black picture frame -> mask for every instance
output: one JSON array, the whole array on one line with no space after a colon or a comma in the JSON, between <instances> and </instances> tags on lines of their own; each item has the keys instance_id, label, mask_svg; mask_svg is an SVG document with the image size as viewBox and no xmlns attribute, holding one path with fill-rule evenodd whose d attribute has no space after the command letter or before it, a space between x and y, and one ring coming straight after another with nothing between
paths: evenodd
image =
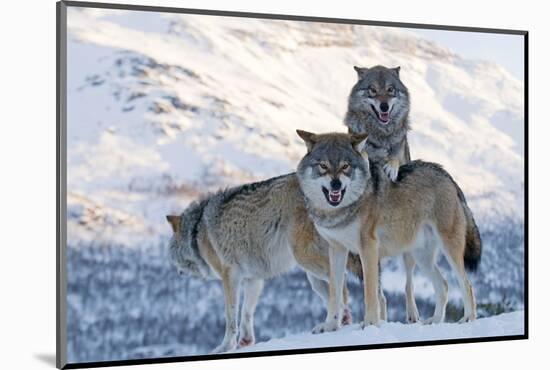
<instances>
[{"instance_id":1,"label":"black picture frame","mask_svg":"<svg viewBox=\"0 0 550 370\"><path fill-rule=\"evenodd\" d=\"M56 366L61 369L91 368L95 367L201 361L240 358L350 351L470 343L520 340L529 339L528 259L529 243L529 205L528 201L529 177L528 113L529 109L529 58L528 54L529 32L525 30L520 30L454 26L431 24L408 23L289 15L179 8L75 1L61 1L56 4L57 49L56 54L57 58L56 69L57 80L56 89L56 127L57 131L56 154L56 202L57 208L56 221L57 239L56 262ZM525 204L524 225L524 295L525 299L524 330L523 335L449 339L349 346L326 348L314 348L240 353L187 356L76 363L67 363L67 327L66 323L67 305L67 229L66 201L67 191L67 113L67 9L71 7L83 7L90 8L206 15L296 21L303 21L403 28L409 28L517 35L523 36L524 40L524 157L524 200Z\"/></svg>"}]
</instances>

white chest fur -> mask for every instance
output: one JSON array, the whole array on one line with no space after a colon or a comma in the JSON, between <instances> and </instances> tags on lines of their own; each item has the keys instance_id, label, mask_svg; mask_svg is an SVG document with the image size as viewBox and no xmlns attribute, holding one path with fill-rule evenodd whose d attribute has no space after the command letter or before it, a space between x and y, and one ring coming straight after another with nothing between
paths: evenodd
<instances>
[{"instance_id":1,"label":"white chest fur","mask_svg":"<svg viewBox=\"0 0 550 370\"><path fill-rule=\"evenodd\" d=\"M316 224L315 226L320 235L327 241L336 243L355 253L359 253L360 245L361 247L360 228L360 223L358 219L357 219L343 227L329 228L325 228Z\"/></svg>"}]
</instances>

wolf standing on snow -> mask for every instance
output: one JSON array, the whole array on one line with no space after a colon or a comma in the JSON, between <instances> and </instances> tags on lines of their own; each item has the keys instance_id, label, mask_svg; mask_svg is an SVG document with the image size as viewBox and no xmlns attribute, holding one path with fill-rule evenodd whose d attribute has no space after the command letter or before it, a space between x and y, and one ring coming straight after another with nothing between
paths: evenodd
<instances>
[{"instance_id":1,"label":"wolf standing on snow","mask_svg":"<svg viewBox=\"0 0 550 370\"><path fill-rule=\"evenodd\" d=\"M166 216L174 232L169 245L170 259L181 272L205 279L221 279L223 283L226 325L224 340L213 352L218 353L253 344L254 340L253 316L265 280L289 271L297 263L306 270L308 279L315 292L327 303L329 295L329 250L327 242L318 235L308 217L303 198L295 173L245 185L219 192L192 204L179 216ZM351 314L347 306L347 290L344 285L342 302L339 306L343 324L351 323ZM239 291L242 286L244 293L244 298L239 329L237 325ZM358 260L349 259L349 269L356 274L361 274L361 266Z\"/></svg>"},{"instance_id":2,"label":"wolf standing on snow","mask_svg":"<svg viewBox=\"0 0 550 370\"><path fill-rule=\"evenodd\" d=\"M448 289L447 283L438 268L436 262L437 251L441 250L457 276L461 288L464 307L464 315L460 322L471 321L476 318L476 307L473 289L464 268L475 270L481 258L481 240L473 217L460 188L448 173L440 165L419 161L414 161L402 166L395 182L389 180L376 162L370 162L363 148L368 142L366 134L353 135L337 133L317 135L298 130L298 134L306 143L308 154L299 162L297 174L306 202L306 206L317 231L330 245L330 293L327 320L320 325L319 332L337 330L340 325L340 314L341 289L344 283L344 272L349 251L360 255L363 272L365 307L364 325L379 324L382 309L379 298L379 258L409 253L432 283L436 294L436 304L434 314L426 323L438 323L444 320Z\"/></svg>"},{"instance_id":3,"label":"wolf standing on snow","mask_svg":"<svg viewBox=\"0 0 550 370\"><path fill-rule=\"evenodd\" d=\"M348 109L345 120L349 133L356 134L369 134L364 150L368 153L369 160L378 164L392 181L396 180L400 166L411 161L407 136L409 128L408 118L410 107L410 100L408 90L399 77L400 67L390 68L379 66L368 68L354 67L359 79L351 90L348 100ZM413 273L415 265L414 259L407 252L403 256L406 272L406 321L412 323L419 321L419 315L414 296ZM385 307L385 298L380 304Z\"/></svg>"}]
</instances>

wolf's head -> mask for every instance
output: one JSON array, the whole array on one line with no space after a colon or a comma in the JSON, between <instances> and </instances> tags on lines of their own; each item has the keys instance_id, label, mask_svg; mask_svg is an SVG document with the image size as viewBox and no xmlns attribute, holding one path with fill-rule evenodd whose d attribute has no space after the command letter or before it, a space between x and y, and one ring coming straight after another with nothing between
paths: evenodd
<instances>
[{"instance_id":1,"label":"wolf's head","mask_svg":"<svg viewBox=\"0 0 550 370\"><path fill-rule=\"evenodd\" d=\"M306 144L308 152L299 164L297 173L301 188L305 196L315 208L328 210L336 208L344 208L356 202L364 194L370 175L368 161L366 153L361 154L367 138L366 134L353 135L340 133L320 134L318 135L297 129L298 134Z\"/></svg>"},{"instance_id":2,"label":"wolf's head","mask_svg":"<svg viewBox=\"0 0 550 370\"><path fill-rule=\"evenodd\" d=\"M169 243L169 257L180 273L206 279L211 278L212 272L205 260L200 255L197 238L199 223L202 217L203 211L206 201L192 203L181 215L170 215L166 216L167 222L171 225L173 233Z\"/></svg>"},{"instance_id":3,"label":"wolf's head","mask_svg":"<svg viewBox=\"0 0 550 370\"><path fill-rule=\"evenodd\" d=\"M409 112L409 95L407 89L400 79L399 75L400 67L392 68L387 68L383 66L376 66L371 68L366 68L354 67L358 75L358 81L353 87L349 97L348 105L349 111L362 112L367 116L368 123L374 129L378 128L388 132L396 126L402 125Z\"/></svg>"}]
</instances>

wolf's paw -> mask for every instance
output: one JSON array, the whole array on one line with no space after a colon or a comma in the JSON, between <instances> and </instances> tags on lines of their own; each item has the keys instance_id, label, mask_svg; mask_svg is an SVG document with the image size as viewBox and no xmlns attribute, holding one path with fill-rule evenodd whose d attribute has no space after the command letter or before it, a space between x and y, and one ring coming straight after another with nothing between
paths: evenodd
<instances>
[{"instance_id":1,"label":"wolf's paw","mask_svg":"<svg viewBox=\"0 0 550 370\"><path fill-rule=\"evenodd\" d=\"M420 318L418 316L412 315L407 315L406 321L408 324L412 324L416 323L420 321Z\"/></svg>"},{"instance_id":2,"label":"wolf's paw","mask_svg":"<svg viewBox=\"0 0 550 370\"><path fill-rule=\"evenodd\" d=\"M238 348L241 348L249 346L254 344L255 342L255 338L252 336L247 336L240 338L238 342Z\"/></svg>"},{"instance_id":3,"label":"wolf's paw","mask_svg":"<svg viewBox=\"0 0 550 370\"><path fill-rule=\"evenodd\" d=\"M233 342L227 342L229 343L224 342L214 349L211 353L212 354L217 354L226 352L234 350L237 346L235 341L231 341Z\"/></svg>"},{"instance_id":4,"label":"wolf's paw","mask_svg":"<svg viewBox=\"0 0 550 370\"><path fill-rule=\"evenodd\" d=\"M475 320L476 318L475 314L471 314L473 315L465 316L458 321L459 325L460 324L468 322L471 322Z\"/></svg>"},{"instance_id":5,"label":"wolf's paw","mask_svg":"<svg viewBox=\"0 0 550 370\"><path fill-rule=\"evenodd\" d=\"M363 330L370 326L380 327L381 320L380 322L380 320L376 321L377 320L373 320L371 321L365 321L361 322L360 326L362 330Z\"/></svg>"},{"instance_id":6,"label":"wolf's paw","mask_svg":"<svg viewBox=\"0 0 550 370\"><path fill-rule=\"evenodd\" d=\"M393 160L389 160L383 167L383 170L386 175L394 182L396 181L398 174L399 166L399 162L396 160L391 159Z\"/></svg>"},{"instance_id":7,"label":"wolf's paw","mask_svg":"<svg viewBox=\"0 0 550 370\"><path fill-rule=\"evenodd\" d=\"M431 317L423 321L422 320L422 324L427 325L438 324L442 322L443 322L443 317L435 316L435 315Z\"/></svg>"},{"instance_id":8,"label":"wolf's paw","mask_svg":"<svg viewBox=\"0 0 550 370\"><path fill-rule=\"evenodd\" d=\"M326 332L330 332L338 330L340 327L339 322L336 320L332 320L330 321L321 323L314 327L312 331L313 334L318 334Z\"/></svg>"},{"instance_id":9,"label":"wolf's paw","mask_svg":"<svg viewBox=\"0 0 550 370\"><path fill-rule=\"evenodd\" d=\"M346 307L343 312L342 320L342 324L343 326L352 324L353 320L351 311L350 309Z\"/></svg>"},{"instance_id":10,"label":"wolf's paw","mask_svg":"<svg viewBox=\"0 0 550 370\"><path fill-rule=\"evenodd\" d=\"M376 317L376 315L366 315L363 322L361 324L361 328L364 329L369 326L373 325L379 327L381 322L379 317Z\"/></svg>"},{"instance_id":11,"label":"wolf's paw","mask_svg":"<svg viewBox=\"0 0 550 370\"><path fill-rule=\"evenodd\" d=\"M407 316L406 319L407 323L412 324L416 323L420 321L420 319L418 311L415 311L411 310L410 312L407 312Z\"/></svg>"}]
</instances>

